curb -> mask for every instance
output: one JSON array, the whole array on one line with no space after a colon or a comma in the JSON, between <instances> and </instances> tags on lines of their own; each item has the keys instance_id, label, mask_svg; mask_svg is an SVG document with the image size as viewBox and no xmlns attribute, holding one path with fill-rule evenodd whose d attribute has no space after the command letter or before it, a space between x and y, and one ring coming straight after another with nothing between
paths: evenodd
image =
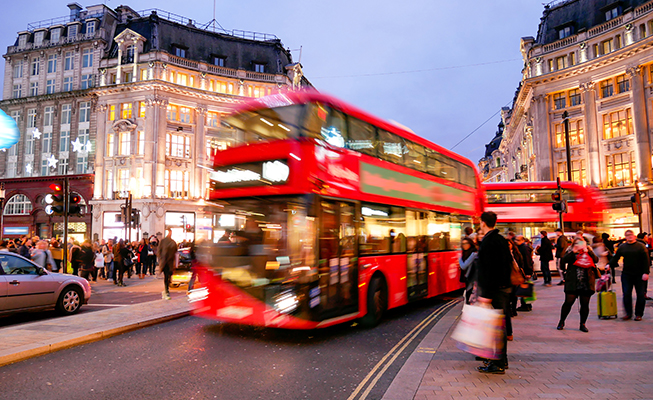
<instances>
[{"instance_id":1,"label":"curb","mask_svg":"<svg viewBox=\"0 0 653 400\"><path fill-rule=\"evenodd\" d=\"M450 333L461 313L463 302L459 302L458 304L449 309L431 329L417 346L397 374L384 394L381 400L393 400L414 399L421 384L424 376L435 354L439 349L445 339Z\"/></svg>"},{"instance_id":2,"label":"curb","mask_svg":"<svg viewBox=\"0 0 653 400\"><path fill-rule=\"evenodd\" d=\"M97 331L89 330L76 333L64 340L53 343L43 343L43 342L26 345L15 348L10 354L4 354L0 353L0 367L35 357L40 356L76 346L106 339L110 337L142 328L177 319L191 314L192 310L184 310L161 316L154 318L137 321L119 327L104 329Z\"/></svg>"}]
</instances>

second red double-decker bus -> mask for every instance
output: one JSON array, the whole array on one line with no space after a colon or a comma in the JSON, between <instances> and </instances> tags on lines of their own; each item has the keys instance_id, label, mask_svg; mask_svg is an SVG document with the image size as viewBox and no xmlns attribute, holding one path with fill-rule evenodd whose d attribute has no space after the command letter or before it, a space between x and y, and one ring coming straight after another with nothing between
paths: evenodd
<instances>
[{"instance_id":1,"label":"second red double-decker bus","mask_svg":"<svg viewBox=\"0 0 653 400\"><path fill-rule=\"evenodd\" d=\"M217 205L214 242L198 246L197 282L189 295L198 315L237 323L298 329L313 329L360 318L368 325L375 325L386 310L420 299L460 289L458 251L462 232L481 211L483 200L478 177L472 162L391 123L386 122L331 97L313 91L280 94L251 101L222 121L232 146L217 153L210 181L210 202Z\"/></svg>"}]
</instances>

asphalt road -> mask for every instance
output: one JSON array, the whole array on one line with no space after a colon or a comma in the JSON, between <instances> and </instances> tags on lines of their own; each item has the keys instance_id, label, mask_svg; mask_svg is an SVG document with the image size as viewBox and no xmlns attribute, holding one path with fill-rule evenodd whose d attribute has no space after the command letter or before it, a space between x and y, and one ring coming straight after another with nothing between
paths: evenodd
<instances>
[{"instance_id":1,"label":"asphalt road","mask_svg":"<svg viewBox=\"0 0 653 400\"><path fill-rule=\"evenodd\" d=\"M160 299L163 286L162 279L156 279L149 276L142 280L135 275L128 279L125 277L124 281L127 286L119 288L110 281L100 280L91 284L91 298L88 304L82 306L79 313L88 313L118 307L146 302ZM57 318L65 318L54 310L46 310L48 311L28 312L18 313L2 316L0 318L0 328L8 326L15 326L21 324ZM186 292L185 288L171 288L171 297L184 296Z\"/></svg>"},{"instance_id":2,"label":"asphalt road","mask_svg":"<svg viewBox=\"0 0 653 400\"><path fill-rule=\"evenodd\" d=\"M373 382L365 377L409 332L447 303L447 299L431 299L390 311L382 323L374 329L364 329L355 324L346 324L317 331L290 331L249 327L220 323L195 317L188 317L117 336L106 340L76 347L0 368L0 399L114 399L118 398L159 399L347 399L363 381ZM367 399L380 399L404 362L438 318L431 321L390 364L367 395Z\"/></svg>"}]
</instances>

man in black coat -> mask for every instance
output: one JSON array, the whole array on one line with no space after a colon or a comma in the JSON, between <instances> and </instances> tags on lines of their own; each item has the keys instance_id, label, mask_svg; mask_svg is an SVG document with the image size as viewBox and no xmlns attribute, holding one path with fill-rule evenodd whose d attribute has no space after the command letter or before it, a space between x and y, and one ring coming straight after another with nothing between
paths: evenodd
<instances>
[{"instance_id":1,"label":"man in black coat","mask_svg":"<svg viewBox=\"0 0 653 400\"><path fill-rule=\"evenodd\" d=\"M565 272L562 268L561 261L562 257L565 255L565 251L568 246L568 241L561 228L557 228L555 232L557 237L555 244L555 248L556 266L560 276L561 280L557 285L563 285L565 281Z\"/></svg>"},{"instance_id":2,"label":"man in black coat","mask_svg":"<svg viewBox=\"0 0 653 400\"><path fill-rule=\"evenodd\" d=\"M552 286L551 281L552 281L550 269L549 264L553 259L553 247L550 241L547 236L547 231L541 231L540 233L542 238L540 246L537 247L536 252L540 257L541 269L543 276L545 286Z\"/></svg>"},{"instance_id":3,"label":"man in black coat","mask_svg":"<svg viewBox=\"0 0 653 400\"><path fill-rule=\"evenodd\" d=\"M482 303L491 304L493 308L502 310L507 319L510 315L509 304L509 297L512 290L512 286L510 277L513 259L507 240L499 234L498 229L494 229L498 218L494 212L484 212L481 216L481 230L484 236L479 248L478 259L478 286L479 294L478 301ZM508 363L507 356L507 338L506 323L502 333L503 349L499 359L489 361L483 366L477 368L479 372L498 374L504 374Z\"/></svg>"}]
</instances>

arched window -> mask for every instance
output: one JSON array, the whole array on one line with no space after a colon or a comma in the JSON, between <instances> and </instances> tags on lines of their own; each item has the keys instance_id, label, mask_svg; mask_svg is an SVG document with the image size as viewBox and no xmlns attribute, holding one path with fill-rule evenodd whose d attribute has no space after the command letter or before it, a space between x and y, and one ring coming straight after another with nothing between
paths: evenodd
<instances>
[{"instance_id":1,"label":"arched window","mask_svg":"<svg viewBox=\"0 0 653 400\"><path fill-rule=\"evenodd\" d=\"M28 197L22 194L17 194L10 198L5 207L4 212L5 215L28 215L32 210L32 204Z\"/></svg>"}]
</instances>

